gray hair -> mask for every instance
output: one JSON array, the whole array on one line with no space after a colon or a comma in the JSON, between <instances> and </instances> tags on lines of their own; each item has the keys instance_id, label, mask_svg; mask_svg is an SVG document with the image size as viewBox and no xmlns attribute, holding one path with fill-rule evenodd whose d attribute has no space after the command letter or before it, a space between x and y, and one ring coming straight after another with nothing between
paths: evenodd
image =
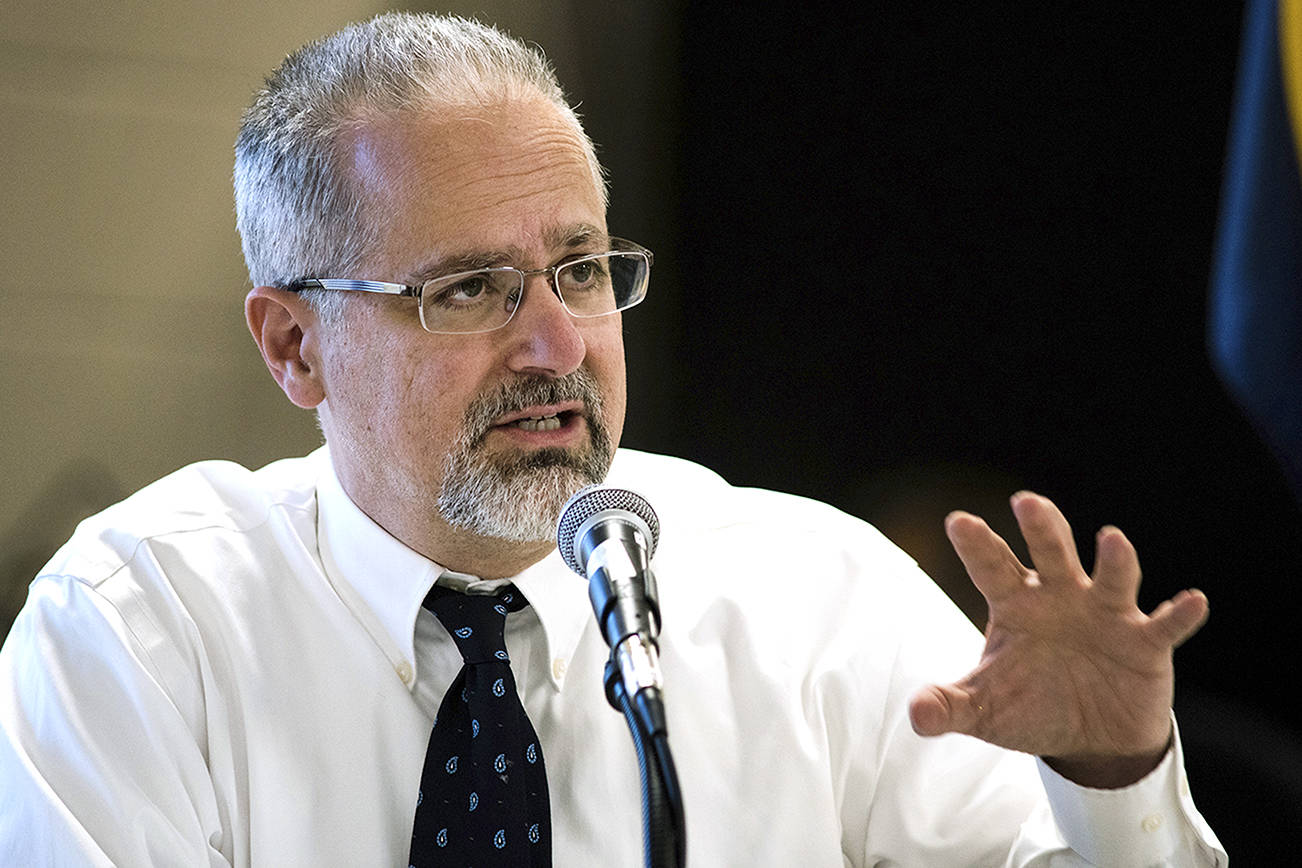
<instances>
[{"instance_id":1,"label":"gray hair","mask_svg":"<svg viewBox=\"0 0 1302 868\"><path fill-rule=\"evenodd\" d=\"M238 227L252 284L282 286L299 277L369 277L354 272L377 241L380 221L368 218L366 200L355 185L340 145L341 134L381 117L407 110L479 106L541 95L555 105L580 134L599 189L605 194L604 176L593 145L566 99L550 64L540 50L491 27L459 17L390 12L307 45L290 55L270 76L244 115L237 140L234 179ZM337 313L337 298L311 300L322 314ZM341 296L319 291L304 296Z\"/></svg>"}]
</instances>

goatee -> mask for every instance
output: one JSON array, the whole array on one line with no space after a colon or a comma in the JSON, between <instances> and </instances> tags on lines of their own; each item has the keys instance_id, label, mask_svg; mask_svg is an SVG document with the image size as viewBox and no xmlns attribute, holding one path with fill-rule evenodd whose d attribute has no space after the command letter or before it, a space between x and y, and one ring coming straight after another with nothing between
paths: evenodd
<instances>
[{"instance_id":1,"label":"goatee","mask_svg":"<svg viewBox=\"0 0 1302 868\"><path fill-rule=\"evenodd\" d=\"M531 377L512 381L478 397L467 410L460 431L446 459L442 486L436 505L447 524L483 536L518 542L548 541L554 536L557 517L566 500L581 487L603 481L613 458L613 443L604 421L603 402L595 379L586 370L580 369L560 379ZM501 456L490 455L483 446L496 418L527 407L574 401L582 401L589 442L576 449L550 448Z\"/></svg>"}]
</instances>

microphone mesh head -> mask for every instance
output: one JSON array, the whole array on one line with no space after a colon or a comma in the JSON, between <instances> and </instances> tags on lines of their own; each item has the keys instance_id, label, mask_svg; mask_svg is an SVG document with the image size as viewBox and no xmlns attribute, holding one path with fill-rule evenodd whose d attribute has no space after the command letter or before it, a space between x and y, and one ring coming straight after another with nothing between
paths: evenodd
<instances>
[{"instance_id":1,"label":"microphone mesh head","mask_svg":"<svg viewBox=\"0 0 1302 868\"><path fill-rule=\"evenodd\" d=\"M575 572L583 576L583 568L578 559L576 535L580 527L589 517L606 510L624 510L632 513L645 522L650 531L648 559L654 555L659 533L659 521L649 502L642 496L630 490L598 485L590 485L575 493L562 509L557 528L557 545L564 562Z\"/></svg>"}]
</instances>

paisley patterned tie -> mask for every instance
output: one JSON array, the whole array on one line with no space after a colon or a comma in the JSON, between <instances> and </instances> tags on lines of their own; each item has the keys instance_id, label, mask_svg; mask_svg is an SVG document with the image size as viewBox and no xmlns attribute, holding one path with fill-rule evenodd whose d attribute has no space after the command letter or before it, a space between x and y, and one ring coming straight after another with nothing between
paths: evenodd
<instances>
[{"instance_id":1,"label":"paisley patterned tie","mask_svg":"<svg viewBox=\"0 0 1302 868\"><path fill-rule=\"evenodd\" d=\"M506 614L523 608L528 603L512 585L493 595L467 595L436 586L423 601L453 637L465 663L442 700L428 746L415 815L410 860L412 868L431 866L552 866L549 799L541 746L519 699L504 640Z\"/></svg>"}]
</instances>

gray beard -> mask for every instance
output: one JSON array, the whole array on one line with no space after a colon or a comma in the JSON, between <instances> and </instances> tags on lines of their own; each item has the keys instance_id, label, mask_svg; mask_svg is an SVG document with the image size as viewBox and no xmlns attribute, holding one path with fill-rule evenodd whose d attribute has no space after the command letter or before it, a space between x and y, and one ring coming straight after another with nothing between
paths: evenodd
<instances>
[{"instance_id":1,"label":"gray beard","mask_svg":"<svg viewBox=\"0 0 1302 868\"><path fill-rule=\"evenodd\" d=\"M447 457L437 506L448 525L482 536L517 542L531 542L552 540L561 508L572 494L584 486L603 481L613 457L613 445L605 425L600 393L591 375L583 369L558 380L531 378L510 383L476 399L468 409L461 431ZM575 399L583 401L590 442L578 450L546 449L506 456L492 456L484 451L484 442L493 421L506 413L531 405L552 404Z\"/></svg>"}]
</instances>

